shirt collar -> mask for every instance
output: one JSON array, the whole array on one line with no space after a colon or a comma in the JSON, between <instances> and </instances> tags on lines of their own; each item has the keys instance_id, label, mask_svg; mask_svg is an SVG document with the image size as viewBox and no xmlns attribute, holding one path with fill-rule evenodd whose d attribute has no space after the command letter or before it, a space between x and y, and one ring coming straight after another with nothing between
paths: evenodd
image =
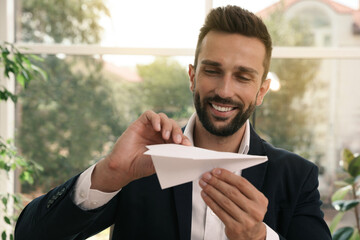
<instances>
[{"instance_id":1,"label":"shirt collar","mask_svg":"<svg viewBox=\"0 0 360 240\"><path fill-rule=\"evenodd\" d=\"M243 154L247 154L249 150L250 144L250 124L248 119L245 124L246 125L244 135L242 141L241 141L238 153ZM189 119L184 131L184 135L189 139L192 144L193 145L194 145L193 136L193 132L195 124L196 114L197 113L193 113L191 117Z\"/></svg>"}]
</instances>

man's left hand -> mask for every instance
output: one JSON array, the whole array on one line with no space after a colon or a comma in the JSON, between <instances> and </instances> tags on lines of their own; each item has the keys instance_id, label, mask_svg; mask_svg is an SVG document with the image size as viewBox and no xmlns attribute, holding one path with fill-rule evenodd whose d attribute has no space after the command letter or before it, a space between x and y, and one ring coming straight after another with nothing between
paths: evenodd
<instances>
[{"instance_id":1,"label":"man's left hand","mask_svg":"<svg viewBox=\"0 0 360 240\"><path fill-rule=\"evenodd\" d=\"M225 225L225 233L230 240L241 239L266 239L266 225L262 222L267 211L268 199L249 182L244 178L228 171L224 169L217 168L204 174L199 182L200 185L203 190L201 193L203 199L206 203Z\"/></svg>"}]
</instances>

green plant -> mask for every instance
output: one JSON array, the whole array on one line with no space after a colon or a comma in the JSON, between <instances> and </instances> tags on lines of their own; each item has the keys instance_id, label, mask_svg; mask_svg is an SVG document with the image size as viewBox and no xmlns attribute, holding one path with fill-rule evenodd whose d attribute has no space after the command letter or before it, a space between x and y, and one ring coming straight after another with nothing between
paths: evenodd
<instances>
[{"instance_id":1,"label":"green plant","mask_svg":"<svg viewBox=\"0 0 360 240\"><path fill-rule=\"evenodd\" d=\"M339 211L332 221L330 227L330 229L333 234L333 240L360 240L360 231L359 212L358 205L360 201L359 197L360 193L359 185L360 173L360 156L352 153L349 149L344 149L342 155L342 159L341 164L344 171L346 175L342 181L337 182L340 188L332 195L332 204L337 211ZM354 212L356 225L354 226L347 226L339 228L335 231L337 226L347 211L351 211L350 210Z\"/></svg>"},{"instance_id":2,"label":"green plant","mask_svg":"<svg viewBox=\"0 0 360 240\"><path fill-rule=\"evenodd\" d=\"M12 74L15 79L23 88L27 87L30 81L40 74L46 80L46 74L38 67L31 62L31 60L40 60L42 59L34 55L23 55L13 44L5 43L0 44L1 53L0 58L0 69L3 70L3 75L6 79L10 79ZM0 170L5 171L8 176L10 172L20 168L19 178L21 182L27 182L31 184L33 183L33 174L43 168L34 162L25 159L19 155L11 140L5 140L0 137ZM10 214L9 213L10 204L12 201L15 211L22 208L22 197L18 194L0 193L1 202L3 206L2 211L4 216L3 219L7 225L13 226L18 216ZM17 95L8 90L5 86L0 86L0 101L6 101L10 98L15 104L17 101ZM1 240L6 240L8 237L6 230L2 230L1 235ZM15 239L12 233L9 233L9 240Z\"/></svg>"},{"instance_id":3,"label":"green plant","mask_svg":"<svg viewBox=\"0 0 360 240\"><path fill-rule=\"evenodd\" d=\"M31 60L41 61L42 59L34 55L26 55L21 53L14 45L10 43L5 42L0 45L1 54L0 59L0 68L3 68L3 75L9 80L12 73L16 80L23 88L26 88L31 80L35 78L35 76L40 75L45 79L47 78L46 73L36 65L31 62ZM9 98L15 103L17 100L17 95L11 92L5 87L0 85L0 101L5 99L5 102Z\"/></svg>"},{"instance_id":4,"label":"green plant","mask_svg":"<svg viewBox=\"0 0 360 240\"><path fill-rule=\"evenodd\" d=\"M16 149L10 140L5 141L0 137L0 169L5 170L8 176L10 172L16 169L22 169L18 179L22 182L26 182L32 184L34 180L33 175L38 171L42 171L42 167L36 163L25 159L19 155ZM16 212L22 209L22 199L21 195L17 194L4 193L0 193L0 198L3 205L2 210L4 214L4 220L6 224L13 226L17 219L17 215L8 215L9 209L9 202L13 201L15 212ZM7 239L7 234L4 229L1 234L2 240ZM14 239L12 233L9 235L10 239Z\"/></svg>"}]
</instances>

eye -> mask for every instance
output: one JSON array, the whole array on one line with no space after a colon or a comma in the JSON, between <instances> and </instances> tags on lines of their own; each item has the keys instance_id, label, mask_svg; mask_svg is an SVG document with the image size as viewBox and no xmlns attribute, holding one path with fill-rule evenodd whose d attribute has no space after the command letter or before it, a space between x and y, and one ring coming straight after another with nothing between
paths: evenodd
<instances>
[{"instance_id":1,"label":"eye","mask_svg":"<svg viewBox=\"0 0 360 240\"><path fill-rule=\"evenodd\" d=\"M204 73L208 75L216 75L221 74L221 71L217 69L209 68L204 68Z\"/></svg>"},{"instance_id":2,"label":"eye","mask_svg":"<svg viewBox=\"0 0 360 240\"><path fill-rule=\"evenodd\" d=\"M244 75L237 75L235 76L237 80L238 79L240 81L249 81L252 79L248 76Z\"/></svg>"},{"instance_id":3,"label":"eye","mask_svg":"<svg viewBox=\"0 0 360 240\"><path fill-rule=\"evenodd\" d=\"M211 70L205 70L206 73L211 74L215 74L219 72L212 70Z\"/></svg>"}]
</instances>

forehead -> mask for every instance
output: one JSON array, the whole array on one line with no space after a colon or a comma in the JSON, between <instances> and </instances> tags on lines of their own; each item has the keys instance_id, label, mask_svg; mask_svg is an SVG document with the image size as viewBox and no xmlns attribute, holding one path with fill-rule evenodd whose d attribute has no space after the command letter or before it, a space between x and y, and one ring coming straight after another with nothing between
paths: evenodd
<instances>
[{"instance_id":1,"label":"forehead","mask_svg":"<svg viewBox=\"0 0 360 240\"><path fill-rule=\"evenodd\" d=\"M265 57L265 47L263 43L258 39L253 37L247 37L239 34L233 33L227 33L214 31L210 31L205 37L201 43L201 47L198 58L198 64L199 66L204 59L208 59L213 61L218 62L225 67L235 67L242 66L252 68L257 70L261 76L264 71L264 67L263 65Z\"/></svg>"}]
</instances>

